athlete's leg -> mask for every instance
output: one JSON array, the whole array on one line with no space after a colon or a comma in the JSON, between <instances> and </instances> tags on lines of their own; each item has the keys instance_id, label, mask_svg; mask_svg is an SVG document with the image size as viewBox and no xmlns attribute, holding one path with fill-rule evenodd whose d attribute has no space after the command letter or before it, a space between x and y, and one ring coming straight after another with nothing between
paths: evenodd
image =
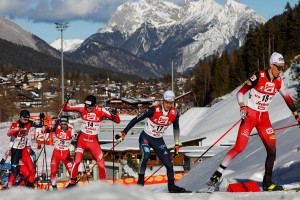
<instances>
[{"instance_id":1,"label":"athlete's leg","mask_svg":"<svg viewBox=\"0 0 300 200\"><path fill-rule=\"evenodd\" d=\"M28 181L29 183L33 183L34 182L35 174L35 170L32 160L28 151L27 150L23 150L22 153L22 161L24 164L29 170L29 176Z\"/></svg>"},{"instance_id":2,"label":"athlete's leg","mask_svg":"<svg viewBox=\"0 0 300 200\"><path fill-rule=\"evenodd\" d=\"M17 176L19 172L19 161L22 156L22 149L18 149L12 148L11 153L11 174L8 181L8 186L9 188L13 186L15 182Z\"/></svg>"},{"instance_id":3,"label":"athlete's leg","mask_svg":"<svg viewBox=\"0 0 300 200\"><path fill-rule=\"evenodd\" d=\"M143 130L139 138L139 145L142 156L140 161L139 170L139 174L143 174L144 176L146 169L146 164L150 157L150 152L149 139L147 135Z\"/></svg>"},{"instance_id":4,"label":"athlete's leg","mask_svg":"<svg viewBox=\"0 0 300 200\"><path fill-rule=\"evenodd\" d=\"M271 183L272 172L274 164L276 157L276 139L275 134L271 125L268 115L268 113L264 113L261 123L263 123L261 125L257 126L257 128L259 135L263 142L267 152L267 156L265 164L265 176L264 181Z\"/></svg>"},{"instance_id":5,"label":"athlete's leg","mask_svg":"<svg viewBox=\"0 0 300 200\"><path fill-rule=\"evenodd\" d=\"M73 164L73 160L70 154L70 151L68 150L64 150L63 153L63 160L62 160L65 166L69 173L70 175L71 173L71 172Z\"/></svg>"},{"instance_id":6,"label":"athlete's leg","mask_svg":"<svg viewBox=\"0 0 300 200\"><path fill-rule=\"evenodd\" d=\"M20 165L20 172L19 174L20 180L18 184L18 186L23 186L25 183L25 181L29 175L30 172L28 168L24 165Z\"/></svg>"},{"instance_id":7,"label":"athlete's leg","mask_svg":"<svg viewBox=\"0 0 300 200\"><path fill-rule=\"evenodd\" d=\"M51 172L50 177L52 186L55 186L56 184L57 179L56 176L58 166L60 162L60 154L59 156L60 151L56 149L54 149L53 152L51 160Z\"/></svg>"},{"instance_id":8,"label":"athlete's leg","mask_svg":"<svg viewBox=\"0 0 300 200\"><path fill-rule=\"evenodd\" d=\"M170 181L174 180L174 173L172 161L169 151L163 139L164 138L152 138L154 139L150 141L149 145L153 148L157 155L164 165L166 167L167 171L168 181Z\"/></svg>"},{"instance_id":9,"label":"athlete's leg","mask_svg":"<svg viewBox=\"0 0 300 200\"><path fill-rule=\"evenodd\" d=\"M75 157L72 169L71 171L70 184L75 184L78 172L78 168L82 159L84 150L85 150L85 141L83 139L83 134L81 134L78 139L75 151Z\"/></svg>"},{"instance_id":10,"label":"athlete's leg","mask_svg":"<svg viewBox=\"0 0 300 200\"><path fill-rule=\"evenodd\" d=\"M95 138L92 143L89 143L88 147L96 161L99 169L99 176L100 180L106 180L105 161L104 163L103 153L99 144L97 140L97 138Z\"/></svg>"},{"instance_id":11,"label":"athlete's leg","mask_svg":"<svg viewBox=\"0 0 300 200\"><path fill-rule=\"evenodd\" d=\"M236 142L234 147L227 153L222 162L218 170L221 174L226 169L234 158L240 153L244 150L247 145L251 132L254 127L256 123L255 122L256 120L254 116L247 116L249 117L243 120L242 120L238 133Z\"/></svg>"}]
</instances>

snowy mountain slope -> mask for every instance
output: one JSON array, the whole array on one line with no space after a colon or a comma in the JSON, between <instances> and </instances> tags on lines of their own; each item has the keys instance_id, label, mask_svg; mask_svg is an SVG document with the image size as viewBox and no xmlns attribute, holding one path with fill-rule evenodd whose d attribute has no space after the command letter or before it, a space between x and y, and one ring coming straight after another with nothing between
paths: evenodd
<instances>
[{"instance_id":1,"label":"snowy mountain slope","mask_svg":"<svg viewBox=\"0 0 300 200\"><path fill-rule=\"evenodd\" d=\"M171 67L171 62L170 57L175 57L174 64L177 72L182 72L190 68L194 67L200 58L208 57L215 53L224 51L225 49L231 51L239 47L244 43L244 39L250 25L253 27L265 22L263 18L245 5L238 3L233 0L227 0L226 4L222 6L212 0L205 0L197 1L189 0L181 7L169 2L161 1L141 0L137 2L128 2L120 6L115 12L105 27L100 30L85 41L83 45L96 41L124 49L140 57L146 58L156 63L159 63L166 67Z\"/></svg>"},{"instance_id":2,"label":"snowy mountain slope","mask_svg":"<svg viewBox=\"0 0 300 200\"><path fill-rule=\"evenodd\" d=\"M114 47L101 43L95 41L91 41L85 45L81 45L78 49L73 52L69 54L74 60L81 63L86 64L99 68L107 69L111 71L119 72L129 74L134 74L143 78L161 77L167 72L165 68L161 65L157 64L151 62L140 58L122 49Z\"/></svg>"},{"instance_id":3,"label":"snowy mountain slope","mask_svg":"<svg viewBox=\"0 0 300 200\"><path fill-rule=\"evenodd\" d=\"M38 37L27 31L15 23L0 15L0 38L11 42L20 45L26 46L43 53L51 55L55 57L59 57L59 52L44 41Z\"/></svg>"},{"instance_id":4,"label":"snowy mountain slope","mask_svg":"<svg viewBox=\"0 0 300 200\"><path fill-rule=\"evenodd\" d=\"M71 40L63 40L63 51L67 53L73 52L74 51L82 44L83 40L79 39L73 39ZM61 39L58 39L50 43L50 47L51 46L56 49L60 51L61 49Z\"/></svg>"}]
</instances>

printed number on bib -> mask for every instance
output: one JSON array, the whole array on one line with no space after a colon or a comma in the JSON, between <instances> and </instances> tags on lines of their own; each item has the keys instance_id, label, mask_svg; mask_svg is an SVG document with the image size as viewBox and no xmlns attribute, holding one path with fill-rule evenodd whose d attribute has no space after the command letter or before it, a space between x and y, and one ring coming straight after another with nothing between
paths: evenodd
<instances>
[{"instance_id":1,"label":"printed number on bib","mask_svg":"<svg viewBox=\"0 0 300 200\"><path fill-rule=\"evenodd\" d=\"M263 102L267 102L269 99L269 95L264 95L262 99Z\"/></svg>"},{"instance_id":2,"label":"printed number on bib","mask_svg":"<svg viewBox=\"0 0 300 200\"><path fill-rule=\"evenodd\" d=\"M94 123L92 122L88 122L88 127L93 127Z\"/></svg>"}]
</instances>

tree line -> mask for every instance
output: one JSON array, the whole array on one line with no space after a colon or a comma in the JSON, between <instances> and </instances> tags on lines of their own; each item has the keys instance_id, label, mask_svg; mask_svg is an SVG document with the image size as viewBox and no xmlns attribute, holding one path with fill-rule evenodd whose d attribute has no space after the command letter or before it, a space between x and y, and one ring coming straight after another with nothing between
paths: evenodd
<instances>
[{"instance_id":1,"label":"tree line","mask_svg":"<svg viewBox=\"0 0 300 200\"><path fill-rule=\"evenodd\" d=\"M188 82L185 89L194 91L198 106L204 106L210 104L214 99L223 95L233 90L244 82L253 74L257 71L268 69L269 65L269 58L274 51L282 53L288 66L290 63L291 59L300 54L300 1L292 8L289 2L286 4L284 13L276 16L269 20L264 24L262 24L257 27L249 27L249 31L246 36L244 45L238 49L231 52L225 50L222 54L216 53L209 58L205 58L199 61L194 72L189 75Z\"/></svg>"}]
</instances>

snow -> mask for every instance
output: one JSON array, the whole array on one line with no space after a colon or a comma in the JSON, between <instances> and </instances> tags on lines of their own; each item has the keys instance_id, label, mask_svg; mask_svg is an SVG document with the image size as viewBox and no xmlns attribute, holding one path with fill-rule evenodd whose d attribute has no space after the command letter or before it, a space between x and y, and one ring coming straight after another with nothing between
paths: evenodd
<instances>
[{"instance_id":1,"label":"snow","mask_svg":"<svg viewBox=\"0 0 300 200\"><path fill-rule=\"evenodd\" d=\"M60 199L71 198L75 200L84 198L91 199L121 199L142 200L140 199L191 200L195 199L200 200L208 199L211 200L252 200L260 199L269 200L290 199L295 200L300 199L300 193L293 193L289 191L277 192L233 193L225 193L229 183L233 183L249 181L256 181L261 186L264 173L264 164L266 157L266 151L258 135L252 135L257 132L254 129L245 150L234 159L231 164L224 173L220 183L220 191L212 194L203 193L171 194L167 193L167 184L148 185L143 188L137 186L109 185L104 182L98 182L91 184L81 186L70 190L54 192L48 192L40 191L21 188L16 188L2 192L1 196L7 200L11 200L21 198L25 200L40 199ZM239 87L232 92L220 98L224 99L209 108L195 108L182 115L180 121L182 136L181 138L190 138L206 136L205 145L203 149L207 148L211 145L239 119L239 110L235 95ZM273 172L273 182L283 185L287 189L300 188L300 139L299 128L296 126L285 129L276 131L277 145L277 156ZM197 165L185 176L179 180L176 184L192 191L201 190L207 188L205 184L214 171L215 171L230 147L219 153L213 157L205 160ZM270 106L270 118L274 128L282 127L296 123L294 118L278 93ZM296 93L297 82L292 79L292 73L289 68L283 76L289 93L291 96ZM123 148L130 148L134 147L133 141L138 139L136 135L128 135L120 145ZM220 144L234 142L238 126L232 130L228 134L220 143L216 145L216 150ZM0 131L0 138L3 142L8 139L5 133L6 127ZM166 135L165 140L171 147L173 140L172 135ZM3 154L3 149L7 147L9 143L4 142L0 143L0 153ZM111 147L111 144L107 144L106 147ZM25 191L26 195L22 195Z\"/></svg>"},{"instance_id":2,"label":"snow","mask_svg":"<svg viewBox=\"0 0 300 200\"><path fill-rule=\"evenodd\" d=\"M243 44L247 32L250 25L254 27L266 21L258 14L247 6L232 0L228 0L224 6L212 0L201 0L197 1L186 1L182 7L178 6L173 3L165 1L148 1L128 2L118 7L104 28L98 30L98 33L111 33L118 30L124 35L124 41L112 45L126 49L130 49L130 52L141 57L147 58L157 63L166 63L165 61L154 56L162 53L171 56L176 54L175 65L175 70L181 73L187 69L195 66L199 60L219 52L220 53L226 49L230 51ZM152 24L142 34L138 31L146 22ZM165 52L170 52L169 45L174 44L173 52L169 54ZM137 33L140 39L133 42L131 37L136 37ZM157 40L152 41L154 36ZM156 30L153 34L151 30Z\"/></svg>"},{"instance_id":3,"label":"snow","mask_svg":"<svg viewBox=\"0 0 300 200\"><path fill-rule=\"evenodd\" d=\"M84 40L78 39L72 39L70 40L64 40L63 43L63 48L64 52L68 52L70 53L74 51L82 44ZM56 40L50 43L49 45L56 49L60 51L61 49L61 39L56 39Z\"/></svg>"}]
</instances>

